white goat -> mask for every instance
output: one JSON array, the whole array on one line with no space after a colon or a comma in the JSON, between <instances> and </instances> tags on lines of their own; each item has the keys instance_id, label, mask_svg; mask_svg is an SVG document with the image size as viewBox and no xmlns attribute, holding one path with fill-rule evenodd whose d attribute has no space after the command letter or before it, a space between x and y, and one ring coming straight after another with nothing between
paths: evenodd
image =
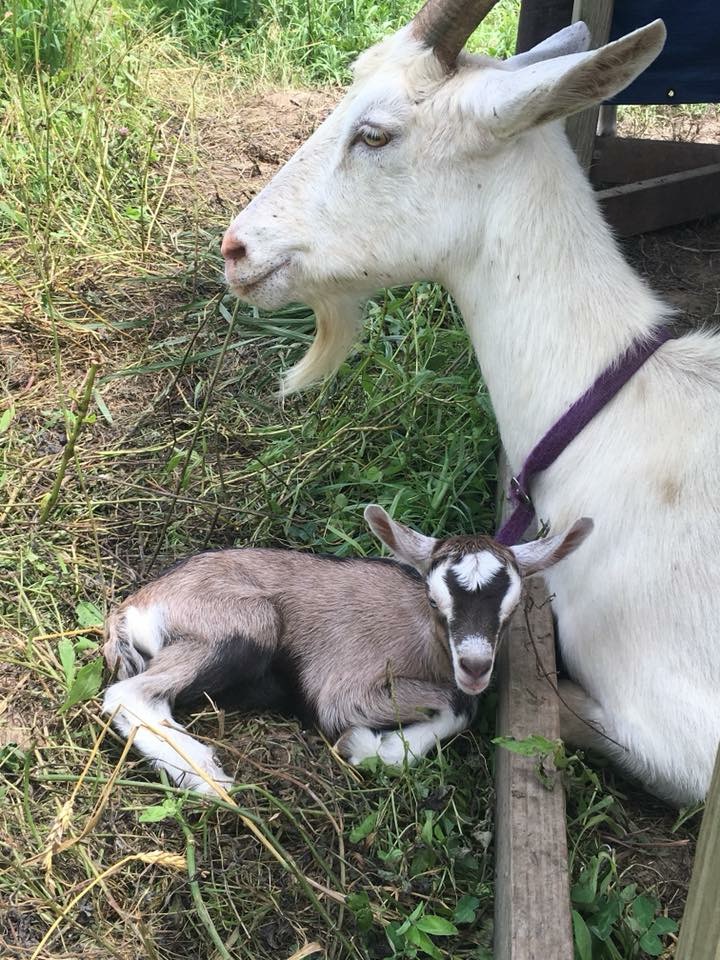
<instances>
[{"instance_id":1,"label":"white goat","mask_svg":"<svg viewBox=\"0 0 720 960\"><path fill-rule=\"evenodd\" d=\"M590 520L579 520L566 533L509 549L485 537L428 538L392 520L382 508L371 505L365 513L369 525L401 562L371 558L338 558L282 550L242 549L199 554L177 565L127 599L107 620L105 658L120 679L106 690L103 709L125 737L135 730L134 745L181 785L209 793L213 790L198 771L226 787L231 786L212 749L198 742L173 721L170 706L194 703L206 696L247 709L277 709L315 723L353 764L375 754L390 764L424 755L439 741L466 728L475 713L476 698L490 682L497 643L521 596L521 579L557 562L581 544L592 528Z\"/></svg>"},{"instance_id":2,"label":"white goat","mask_svg":"<svg viewBox=\"0 0 720 960\"><path fill-rule=\"evenodd\" d=\"M533 50L503 62L464 53L461 46L492 3L430 0L410 25L365 53L356 62L354 84L330 117L230 226L223 241L227 281L239 297L267 309L302 300L317 311L317 336L306 357L285 376L285 390L294 390L337 368L357 336L363 300L378 288L425 278L443 283L459 304L488 388L511 465L515 470L548 427L634 339L647 336L672 313L623 260L558 121L617 93L650 63L663 47L665 31L661 20L590 53L583 23L563 31ZM720 340L707 332L694 332L665 344L532 487L537 512L559 530L578 514L593 515L598 530L589 547L546 577L555 600L562 656L575 683L564 684L563 698L612 739L600 738L568 712L563 727L569 740L598 747L653 791L680 804L699 799L708 788L720 731L720 504L716 468L720 459Z\"/></svg>"}]
</instances>

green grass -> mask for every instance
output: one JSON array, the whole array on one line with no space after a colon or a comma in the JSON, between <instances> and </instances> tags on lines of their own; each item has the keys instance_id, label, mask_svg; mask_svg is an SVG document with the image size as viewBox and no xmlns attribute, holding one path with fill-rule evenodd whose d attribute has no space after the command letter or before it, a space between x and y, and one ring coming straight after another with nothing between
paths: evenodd
<instances>
[{"instance_id":1,"label":"green grass","mask_svg":"<svg viewBox=\"0 0 720 960\"><path fill-rule=\"evenodd\" d=\"M387 294L369 305L366 338L332 382L280 407L273 396L279 372L298 358L312 334L312 318L302 307L262 316L224 297L217 244L228 219L260 181L241 165L252 152L265 175L295 144L276 141L273 106L258 117L256 91L268 85L342 84L352 55L410 17L415 5L330 0L257 4L159 3L13 0L0 26L0 530L0 765L0 934L11 957L288 957L319 942L331 957L488 957L492 936L492 696L486 698L477 728L413 771L349 770L316 735L274 718L245 718L206 710L192 721L196 733L222 742L238 776L237 808L207 808L162 783L105 728L98 707L100 620L110 605L166 563L202 547L260 543L353 554L377 549L362 523L363 504L376 500L429 533L492 530L497 439L488 399L455 308L438 288L426 285ZM640 957L632 907L638 897L661 895L651 876L628 897L627 864L604 854L593 888L593 864L612 837L648 829L625 811L620 789L573 760L570 811L576 909L590 929L617 890L623 908L594 957ZM473 45L501 56L512 49L517 2L501 3ZM329 98L284 115L301 138Z\"/></svg>"}]
</instances>

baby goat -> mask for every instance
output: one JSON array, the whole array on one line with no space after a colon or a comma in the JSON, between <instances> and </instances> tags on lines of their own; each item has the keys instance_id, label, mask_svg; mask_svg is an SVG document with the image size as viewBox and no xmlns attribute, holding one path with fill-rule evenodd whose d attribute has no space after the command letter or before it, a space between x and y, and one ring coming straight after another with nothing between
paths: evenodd
<instances>
[{"instance_id":1,"label":"baby goat","mask_svg":"<svg viewBox=\"0 0 720 960\"><path fill-rule=\"evenodd\" d=\"M565 533L507 549L484 536L426 537L395 521L379 506L368 506L364 515L371 529L398 559L338 558L277 549L232 549L199 554L174 567L127 599L107 619L104 655L119 679L106 690L103 709L123 736L135 729L134 745L177 783L204 792L213 792L195 767L226 788L232 785L211 748L197 741L172 720L171 707L197 703L205 696L249 710L269 709L297 715L337 741L337 749L354 764L375 754L390 764L424 755L440 740L465 729L474 717L476 699L490 681L497 643L521 596L521 579L554 564L579 546L592 529L591 520L580 519Z\"/></svg>"}]
</instances>

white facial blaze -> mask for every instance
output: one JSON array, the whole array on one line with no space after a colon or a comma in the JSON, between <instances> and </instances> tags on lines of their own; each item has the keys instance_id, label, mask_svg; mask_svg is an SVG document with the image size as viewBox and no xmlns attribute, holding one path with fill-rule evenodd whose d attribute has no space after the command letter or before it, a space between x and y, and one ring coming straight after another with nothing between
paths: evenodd
<instances>
[{"instance_id":1,"label":"white facial blaze","mask_svg":"<svg viewBox=\"0 0 720 960\"><path fill-rule=\"evenodd\" d=\"M489 551L483 551L479 553L468 554L452 566L452 570L460 585L469 591L479 590L493 579L496 574L503 568L504 563Z\"/></svg>"},{"instance_id":2,"label":"white facial blaze","mask_svg":"<svg viewBox=\"0 0 720 960\"><path fill-rule=\"evenodd\" d=\"M456 649L458 658L466 658L474 660L492 660L494 652L493 645L488 638L480 634L466 635Z\"/></svg>"},{"instance_id":3,"label":"white facial blaze","mask_svg":"<svg viewBox=\"0 0 720 960\"><path fill-rule=\"evenodd\" d=\"M442 563L431 572L427 580L428 593L433 599L437 605L439 611L449 623L453 617L453 608L452 597L445 580L445 574L448 568L448 563Z\"/></svg>"},{"instance_id":4,"label":"white facial blaze","mask_svg":"<svg viewBox=\"0 0 720 960\"><path fill-rule=\"evenodd\" d=\"M522 581L520 575L509 564L506 568L510 581L509 586L502 601L500 609L500 624L502 625L514 611L520 599L522 591Z\"/></svg>"}]
</instances>

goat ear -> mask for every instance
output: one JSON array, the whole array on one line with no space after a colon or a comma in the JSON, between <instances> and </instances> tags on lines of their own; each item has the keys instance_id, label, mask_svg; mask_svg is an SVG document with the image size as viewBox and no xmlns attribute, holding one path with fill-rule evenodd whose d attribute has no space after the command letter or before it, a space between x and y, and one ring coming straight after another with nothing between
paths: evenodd
<instances>
[{"instance_id":1,"label":"goat ear","mask_svg":"<svg viewBox=\"0 0 720 960\"><path fill-rule=\"evenodd\" d=\"M546 60L574 53L587 51L591 41L589 29L583 21L578 21L553 34L527 51L508 58L504 63L505 68L516 70Z\"/></svg>"},{"instance_id":2,"label":"goat ear","mask_svg":"<svg viewBox=\"0 0 720 960\"><path fill-rule=\"evenodd\" d=\"M532 127L568 116L607 99L626 87L658 56L665 42L666 32L663 20L658 20L594 51L574 53L530 64L512 71L494 72L485 71L481 81L492 84L487 105L491 130L501 139L510 138Z\"/></svg>"},{"instance_id":3,"label":"goat ear","mask_svg":"<svg viewBox=\"0 0 720 960\"><path fill-rule=\"evenodd\" d=\"M590 518L580 518L564 533L521 544L510 548L515 557L523 577L528 577L555 564L580 546L592 531L594 524Z\"/></svg>"},{"instance_id":4,"label":"goat ear","mask_svg":"<svg viewBox=\"0 0 720 960\"><path fill-rule=\"evenodd\" d=\"M381 506L372 504L366 507L364 513L365 520L372 531L391 551L398 559L412 566L422 573L426 573L429 568L433 550L437 541L393 520Z\"/></svg>"}]
</instances>

